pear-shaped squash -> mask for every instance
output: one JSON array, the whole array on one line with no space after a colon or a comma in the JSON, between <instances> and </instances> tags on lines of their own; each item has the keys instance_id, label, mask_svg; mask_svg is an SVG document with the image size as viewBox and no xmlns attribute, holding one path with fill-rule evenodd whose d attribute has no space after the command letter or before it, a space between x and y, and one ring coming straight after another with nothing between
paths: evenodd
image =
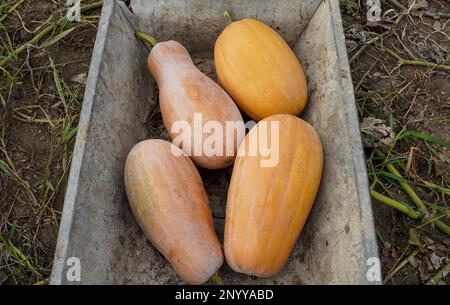
<instances>
[{"instance_id":1,"label":"pear-shaped squash","mask_svg":"<svg viewBox=\"0 0 450 305\"><path fill-rule=\"evenodd\" d=\"M311 125L294 116L285 114L270 116L260 122L249 132L240 146L234 166L228 193L224 241L225 258L229 266L237 272L266 277L271 276L280 270L287 260L300 234L314 202L319 186L322 172L323 152L319 137Z\"/></svg>"},{"instance_id":2,"label":"pear-shaped squash","mask_svg":"<svg viewBox=\"0 0 450 305\"><path fill-rule=\"evenodd\" d=\"M175 41L166 41L155 44L148 58L148 68L158 84L159 90L160 107L165 126L174 142L182 148L198 166L211 169L223 168L229 166L234 160L237 149L245 134L243 119L236 105L227 93L216 83L204 74L194 65L188 52L181 44Z\"/></svg>"},{"instance_id":3,"label":"pear-shaped squash","mask_svg":"<svg viewBox=\"0 0 450 305\"><path fill-rule=\"evenodd\" d=\"M183 280L192 284L200 284L206 282L219 268L223 262L223 255L221 247L214 229L212 215L208 203L208 199L198 172L191 160L175 145L163 140L145 140L134 146L127 158L124 175L126 190L130 205L140 226L151 242L173 266Z\"/></svg>"},{"instance_id":4,"label":"pear-shaped squash","mask_svg":"<svg viewBox=\"0 0 450 305\"><path fill-rule=\"evenodd\" d=\"M219 36L215 43L214 54L215 65L218 78L222 86L231 96L242 111L255 120L259 120L274 114L298 114L303 110L307 101L307 86L303 70L296 56L284 40L272 29L260 21L253 19L245 19L233 22L227 26Z\"/></svg>"}]
</instances>

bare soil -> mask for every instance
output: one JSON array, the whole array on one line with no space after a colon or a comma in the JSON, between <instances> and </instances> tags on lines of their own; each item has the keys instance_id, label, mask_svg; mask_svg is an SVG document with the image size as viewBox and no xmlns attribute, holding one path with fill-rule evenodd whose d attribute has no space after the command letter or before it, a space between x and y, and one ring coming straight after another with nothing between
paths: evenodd
<instances>
[{"instance_id":1,"label":"bare soil","mask_svg":"<svg viewBox=\"0 0 450 305\"><path fill-rule=\"evenodd\" d=\"M81 107L85 81L95 38L97 18L90 19L60 27L35 45L30 47L15 61L5 68L5 72L0 79L0 92L5 101L5 105L0 104L0 166L0 221L0 233L3 238L0 242L0 283L13 284L45 284L51 272L53 257L64 198L65 186L69 169L78 118ZM49 1L36 1L25 1L4 22L6 34L1 33L2 56L11 50L7 47L9 38L15 48L33 38L40 30L61 16L57 11L63 9L64 5ZM41 43L55 36L61 31L76 25L76 29L47 48L40 48ZM99 15L100 10L88 13L92 16ZM50 64L52 59L55 66L55 71ZM47 20L54 13L56 18ZM59 80L55 82L55 72Z\"/></svg>"}]
</instances>

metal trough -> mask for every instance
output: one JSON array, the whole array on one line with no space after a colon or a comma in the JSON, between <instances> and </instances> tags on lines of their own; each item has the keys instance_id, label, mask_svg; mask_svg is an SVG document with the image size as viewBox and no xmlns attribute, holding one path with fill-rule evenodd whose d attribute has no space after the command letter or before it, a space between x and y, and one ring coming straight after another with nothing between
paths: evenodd
<instances>
[{"instance_id":1,"label":"metal trough","mask_svg":"<svg viewBox=\"0 0 450 305\"><path fill-rule=\"evenodd\" d=\"M322 283L369 284L367 260L378 256L367 176L339 8L338 0L257 1L157 0L136 0L131 2L132 12L119 0L106 0L102 11L83 104L60 228L51 280L51 284L178 284L182 282L168 263L151 245L138 226L128 205L123 182L123 170L126 157L133 145L146 138L167 138L158 109L156 86L145 66L149 48L135 38L135 30L142 30L161 40L174 39L184 44L201 70L215 79L212 54L215 39L227 23L222 14L226 8L236 20L249 17L258 18L278 31L291 46L304 67L309 87L309 106L301 116L312 124L321 136L325 155L323 178L320 191L306 226L288 262L282 271L270 278L256 278L233 272L225 263L220 271L226 284L299 284ZM216 231L222 239L226 197L231 168L217 171L200 170L215 218ZM75 260L81 263L81 281L67 275Z\"/></svg>"}]
</instances>

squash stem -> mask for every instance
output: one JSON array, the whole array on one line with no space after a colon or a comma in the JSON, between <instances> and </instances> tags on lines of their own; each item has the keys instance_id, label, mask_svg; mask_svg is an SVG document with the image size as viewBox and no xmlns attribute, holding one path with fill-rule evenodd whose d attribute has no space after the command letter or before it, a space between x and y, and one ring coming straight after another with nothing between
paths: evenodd
<instances>
[{"instance_id":1,"label":"squash stem","mask_svg":"<svg viewBox=\"0 0 450 305\"><path fill-rule=\"evenodd\" d=\"M406 181L400 181L399 183L404 190L419 209L423 211L427 211L425 203L421 200L417 194ZM388 161L386 156L383 152L376 148L375 149L375 153L379 158L383 159L386 167L393 175L399 178L404 179L404 178L397 170L393 164ZM450 235L450 226L446 225L442 220L437 219L433 221L434 225L443 232Z\"/></svg>"},{"instance_id":2,"label":"squash stem","mask_svg":"<svg viewBox=\"0 0 450 305\"><path fill-rule=\"evenodd\" d=\"M379 193L372 189L370 191L371 196L375 199L405 214L414 219L417 219L421 217L420 213L414 210L405 204L398 201L394 200Z\"/></svg>"},{"instance_id":3,"label":"squash stem","mask_svg":"<svg viewBox=\"0 0 450 305\"><path fill-rule=\"evenodd\" d=\"M219 273L219 271L217 271L211 276L210 280L216 285L224 285L224 282L222 278Z\"/></svg>"},{"instance_id":4,"label":"squash stem","mask_svg":"<svg viewBox=\"0 0 450 305\"><path fill-rule=\"evenodd\" d=\"M152 37L142 32L136 32L135 35L138 38L148 43L153 46L155 46L158 42Z\"/></svg>"},{"instance_id":5,"label":"squash stem","mask_svg":"<svg viewBox=\"0 0 450 305\"><path fill-rule=\"evenodd\" d=\"M229 12L227 11L229 10L225 10L223 14L223 15L226 19L229 25L230 24L233 22L233 21Z\"/></svg>"}]
</instances>

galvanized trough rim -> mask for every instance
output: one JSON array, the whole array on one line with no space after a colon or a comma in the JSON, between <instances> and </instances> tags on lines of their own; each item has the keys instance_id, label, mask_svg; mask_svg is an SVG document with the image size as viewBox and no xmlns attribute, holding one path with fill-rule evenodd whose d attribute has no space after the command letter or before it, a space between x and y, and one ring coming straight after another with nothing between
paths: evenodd
<instances>
[{"instance_id":1,"label":"galvanized trough rim","mask_svg":"<svg viewBox=\"0 0 450 305\"><path fill-rule=\"evenodd\" d=\"M88 76L78 128L73 154L69 177L65 197L63 211L61 219L52 273L50 279L50 284L57 285L63 283L65 275L63 271L66 264L67 254L67 245L66 241L70 240L70 235L74 217L75 204L77 196L82 163L85 155L86 135L89 129L89 124L95 98L95 91L99 79L100 69L102 62L102 54L104 50L109 24L110 17L116 0L106 0L103 5L90 65Z\"/></svg>"},{"instance_id":2,"label":"galvanized trough rim","mask_svg":"<svg viewBox=\"0 0 450 305\"><path fill-rule=\"evenodd\" d=\"M131 14L121 1L115 0L106 0L103 6L92 57L89 72L79 123L79 127L76 139L61 220L52 273L49 284L60 284L65 282L65 276L64 269L66 265L68 245L66 243L70 238L76 206L76 201L79 190L79 181L81 169L86 150L86 140L93 107L96 99L95 92L100 74L103 53L110 23L110 18L115 4L121 6L125 14ZM338 64L340 68L340 92L342 99L347 105L347 111L346 116L348 132L354 142L352 154L360 208L360 218L364 228L364 257L373 257L378 259L378 250L375 236L375 229L365 159L361 137L359 131L359 122L353 118L358 118L345 42L338 0L324 0L330 7L332 20L334 27L334 35ZM362 277L358 282L380 284L380 281L370 282Z\"/></svg>"},{"instance_id":3,"label":"galvanized trough rim","mask_svg":"<svg viewBox=\"0 0 450 305\"><path fill-rule=\"evenodd\" d=\"M356 103L347 52L339 3L338 0L324 0L329 2L334 31L334 36L338 61L341 68L341 79L342 98L347 104L348 115L346 117L347 121L348 131L355 142L353 154L353 159L358 195L361 206L361 223L365 224L364 236L365 246L364 244L365 257L379 259L378 246L376 241L375 225L371 197L369 191L369 185L364 148L361 137L359 121L353 118L359 118L357 110ZM378 266L378 274L381 274L380 266ZM382 284L378 280L372 284Z\"/></svg>"}]
</instances>

